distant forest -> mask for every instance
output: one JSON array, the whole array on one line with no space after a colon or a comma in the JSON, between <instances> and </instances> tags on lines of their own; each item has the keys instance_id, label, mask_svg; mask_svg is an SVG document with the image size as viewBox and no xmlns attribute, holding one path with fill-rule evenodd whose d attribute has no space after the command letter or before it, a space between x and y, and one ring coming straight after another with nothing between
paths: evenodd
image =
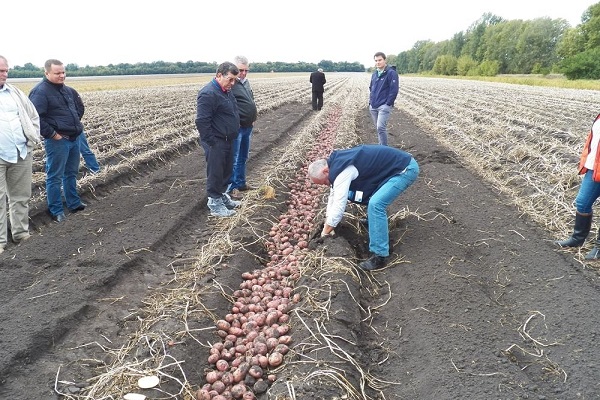
<instances>
[{"instance_id":1,"label":"distant forest","mask_svg":"<svg viewBox=\"0 0 600 400\"><path fill-rule=\"evenodd\" d=\"M489 13L485 14L465 31L458 32L450 39L439 42L417 41L411 49L397 54L388 54L388 64L396 67L399 74L418 74L476 76L494 76L500 74L541 74L560 73L571 79L600 79L600 2L589 7L582 14L581 23L574 28L564 19L541 18L532 20L507 20ZM171 62L157 61L152 63L121 64L90 67L81 67L76 64L67 64L65 67L69 76L142 75L164 74L215 73L218 63L189 61L185 62ZM322 67L326 72L365 72L365 66L357 62L337 62L322 60L318 64L301 62L295 63L275 62L251 63L252 72L310 72ZM9 75L14 78L43 77L43 68L28 63L23 66L14 66Z\"/></svg>"},{"instance_id":2,"label":"distant forest","mask_svg":"<svg viewBox=\"0 0 600 400\"><path fill-rule=\"evenodd\" d=\"M126 63L104 66L89 66L81 67L76 64L64 64L68 76L98 76L131 75L174 74L207 73L215 73L218 65L215 61L210 63L190 61L184 62L173 62L155 61L157 62L132 64ZM301 62L297 63L271 62L251 64L252 72L310 72L322 67L325 71L350 72L365 72L365 66L359 63L337 62L322 60L318 64ZM28 78L43 77L43 68L28 63L23 66L11 67L10 78Z\"/></svg>"},{"instance_id":3,"label":"distant forest","mask_svg":"<svg viewBox=\"0 0 600 400\"><path fill-rule=\"evenodd\" d=\"M388 63L395 65L400 74L414 73L423 74L431 73L435 75L494 76L498 74L539 74L562 73L569 79L600 79L600 2L589 7L582 13L581 24L571 27L565 19L506 20L491 14L485 14L465 32L456 33L451 39L439 42L425 41L416 42L412 48L388 59Z\"/></svg>"}]
</instances>

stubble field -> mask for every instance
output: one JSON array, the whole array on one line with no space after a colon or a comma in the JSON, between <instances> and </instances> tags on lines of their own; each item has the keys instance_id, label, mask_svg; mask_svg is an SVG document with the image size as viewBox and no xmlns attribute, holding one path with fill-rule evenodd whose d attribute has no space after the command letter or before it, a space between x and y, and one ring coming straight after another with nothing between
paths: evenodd
<instances>
[{"instance_id":1,"label":"stubble field","mask_svg":"<svg viewBox=\"0 0 600 400\"><path fill-rule=\"evenodd\" d=\"M217 328L219 319L241 325L246 317L266 319L254 332L279 337L284 362L267 364L260 374L243 374L244 389L260 399L317 399L596 398L600 379L596 341L598 296L597 266L584 264L578 251L557 251L551 242L569 232L578 182L576 167L580 148L599 105L599 92L429 78L401 77L401 91L391 121L390 144L411 152L422 167L419 179L389 210L393 255L387 268L370 274L355 269L358 261L367 255L366 234L357 221L365 210L351 206L335 238L313 239L322 221L326 190L310 186L305 179L305 165L335 149L377 140L367 112L368 74L328 74L324 110L311 112L308 76L250 78L259 109L248 170L250 183L262 189L248 193L236 218L218 221L208 216L204 187L205 165L194 124L196 94L203 83L174 83L144 88L82 92L86 108L84 123L89 142L105 169L98 175L80 174L80 190L89 208L56 225L45 215L43 149L34 152L34 194L31 213L33 238L1 254L1 397L13 399L120 399L133 392L151 399L193 399L218 368L208 357L222 347L237 349L217 357L228 361L217 381L227 373L240 375L238 362L261 363L249 324L235 334L246 348L229 347ZM159 376L159 385L150 389L138 388L139 377ZM277 346L269 345L264 356L271 356ZM272 333L279 326L285 335Z\"/></svg>"}]
</instances>

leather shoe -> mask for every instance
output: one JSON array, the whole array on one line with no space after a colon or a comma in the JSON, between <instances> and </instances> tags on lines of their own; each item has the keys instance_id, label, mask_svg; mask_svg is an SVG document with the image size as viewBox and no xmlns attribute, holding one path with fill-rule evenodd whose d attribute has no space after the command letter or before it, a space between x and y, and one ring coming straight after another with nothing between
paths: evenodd
<instances>
[{"instance_id":1,"label":"leather shoe","mask_svg":"<svg viewBox=\"0 0 600 400\"><path fill-rule=\"evenodd\" d=\"M358 264L361 269L369 271L379 269L385 266L386 262L385 261L386 257L384 257L373 254L370 258Z\"/></svg>"},{"instance_id":2,"label":"leather shoe","mask_svg":"<svg viewBox=\"0 0 600 400\"><path fill-rule=\"evenodd\" d=\"M70 210L71 213L74 213L85 210L87 204L86 204L82 202L81 201L80 205Z\"/></svg>"},{"instance_id":3,"label":"leather shoe","mask_svg":"<svg viewBox=\"0 0 600 400\"><path fill-rule=\"evenodd\" d=\"M245 191L254 190L255 188L249 185L246 184L238 188L239 191Z\"/></svg>"},{"instance_id":4,"label":"leather shoe","mask_svg":"<svg viewBox=\"0 0 600 400\"><path fill-rule=\"evenodd\" d=\"M66 217L64 213L59 213L61 214L53 215L51 217L54 222L60 223L66 220Z\"/></svg>"},{"instance_id":5,"label":"leather shoe","mask_svg":"<svg viewBox=\"0 0 600 400\"><path fill-rule=\"evenodd\" d=\"M238 189L236 188L227 193L231 199L238 200L239 200L243 199L243 195L240 193L240 189Z\"/></svg>"}]
</instances>

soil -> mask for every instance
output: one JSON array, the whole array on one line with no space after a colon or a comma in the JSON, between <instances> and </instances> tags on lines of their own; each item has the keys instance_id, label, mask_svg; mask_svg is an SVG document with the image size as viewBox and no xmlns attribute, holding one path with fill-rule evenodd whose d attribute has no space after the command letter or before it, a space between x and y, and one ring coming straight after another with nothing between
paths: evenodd
<instances>
[{"instance_id":1,"label":"soil","mask_svg":"<svg viewBox=\"0 0 600 400\"><path fill-rule=\"evenodd\" d=\"M390 121L390 145L412 152L422 169L418 180L389 208L392 254L385 269L366 273L354 267L366 254L366 234L357 221L364 211L352 206L333 238L313 239L309 248L324 262L307 264L296 285L302 299L291 313L293 346L282 367L273 372L278 378L259 399L591 399L600 397L599 292L597 271L575 260L572 253L557 251L549 234L526 217L513 203L468 169L453 152L439 144L403 111L395 110ZM210 344L219 340L213 324L231 311L231 292L239 287L242 272L261 268L267 256L261 241L286 207L289 190L284 182L272 181L276 196L266 207L258 207L247 221L240 220L224 240L220 259L203 260L204 246L224 231L224 221L209 217L206 206L204 157L201 148L193 143L170 156L125 173L106 174L100 184L80 189L87 208L59 224L51 222L42 204L31 208L32 238L18 245L11 244L0 257L0 342L0 399L121 399L138 377L159 371L160 389L136 389L151 399L187 399L204 384ZM266 180L260 173L315 114L307 104L292 103L262 114L256 124L248 170L249 183L259 186ZM377 138L366 110L359 113L355 128L363 143L373 143ZM195 284L178 286L181 277L198 269ZM261 191L247 192L244 202L259 202ZM326 269L327 263L342 265L336 269ZM177 290L180 301L171 300ZM99 395L111 392L121 396Z\"/></svg>"}]
</instances>

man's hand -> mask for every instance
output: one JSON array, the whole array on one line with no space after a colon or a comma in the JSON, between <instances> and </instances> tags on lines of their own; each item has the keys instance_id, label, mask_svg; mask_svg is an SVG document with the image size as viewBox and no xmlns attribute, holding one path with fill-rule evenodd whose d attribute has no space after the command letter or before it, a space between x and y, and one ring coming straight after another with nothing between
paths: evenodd
<instances>
[{"instance_id":1,"label":"man's hand","mask_svg":"<svg viewBox=\"0 0 600 400\"><path fill-rule=\"evenodd\" d=\"M326 224L325 223L323 229L321 233L321 238L329 236L334 236L335 234L334 228Z\"/></svg>"}]
</instances>

